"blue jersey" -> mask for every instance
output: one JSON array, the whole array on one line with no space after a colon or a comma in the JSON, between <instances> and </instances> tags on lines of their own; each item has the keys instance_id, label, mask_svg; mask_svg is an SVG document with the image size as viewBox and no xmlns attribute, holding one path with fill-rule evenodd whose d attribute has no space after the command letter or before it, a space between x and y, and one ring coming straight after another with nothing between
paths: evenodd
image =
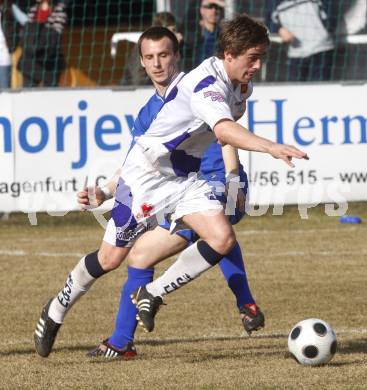
<instances>
[{"instance_id":1,"label":"blue jersey","mask_svg":"<svg viewBox=\"0 0 367 390\"><path fill-rule=\"evenodd\" d=\"M157 115L163 106L164 104L164 98L162 97L156 92L149 100L145 106L141 109L134 123L133 132L132 134L134 138L142 135L146 132Z\"/></svg>"}]
</instances>

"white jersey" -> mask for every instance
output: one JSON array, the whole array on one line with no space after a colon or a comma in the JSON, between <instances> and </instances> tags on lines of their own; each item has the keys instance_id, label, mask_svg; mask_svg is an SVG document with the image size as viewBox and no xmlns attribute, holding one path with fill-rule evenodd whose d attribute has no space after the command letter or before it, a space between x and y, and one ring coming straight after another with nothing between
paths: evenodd
<instances>
[{"instance_id":1,"label":"white jersey","mask_svg":"<svg viewBox=\"0 0 367 390\"><path fill-rule=\"evenodd\" d=\"M182 177L187 177L190 173L199 171L202 155L205 150L216 139L212 129L222 119L238 120L244 113L246 108L246 99L252 94L252 84L240 84L234 89L223 66L223 61L212 56L188 74L180 74L167 90L164 105L146 132L135 140L142 149L147 158L160 173Z\"/></svg>"},{"instance_id":2,"label":"white jersey","mask_svg":"<svg viewBox=\"0 0 367 390\"><path fill-rule=\"evenodd\" d=\"M176 222L186 215L198 212L210 211L217 212L222 210L222 205L214 195L208 183L195 175L200 169L202 155L209 145L216 139L212 129L222 119L238 120L243 114L246 107L246 100L252 91L252 85L239 85L234 89L223 67L223 62L215 57L211 57L187 75L181 73L171 84L161 102L156 106L152 99L146 106L152 105L149 109L141 111L134 126L134 141L121 170L121 175L116 192L116 200L104 239L108 243L122 247L129 246L145 231L153 228L167 219Z\"/></svg>"}]
</instances>

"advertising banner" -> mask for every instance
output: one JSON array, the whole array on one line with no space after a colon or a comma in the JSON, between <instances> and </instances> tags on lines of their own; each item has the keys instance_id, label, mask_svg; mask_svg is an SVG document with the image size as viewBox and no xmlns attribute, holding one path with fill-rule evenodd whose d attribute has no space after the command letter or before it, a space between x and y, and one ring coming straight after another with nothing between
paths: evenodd
<instances>
[{"instance_id":1,"label":"advertising banner","mask_svg":"<svg viewBox=\"0 0 367 390\"><path fill-rule=\"evenodd\" d=\"M14 93L0 93L0 211L47 212L66 212L77 208L75 193L86 185L101 184L113 175L121 165L130 146L133 123L140 109L154 92L150 87L132 90L72 90L34 91ZM257 134L278 142L293 144L309 153L310 161L294 161L295 168L288 167L282 162L260 153L240 152L240 158L250 177L250 203L262 205L279 204L316 204L324 202L341 203L348 201L367 200L367 115L365 101L367 94L367 85L315 85L273 86L256 86L248 104L246 115L241 120L243 124Z\"/></svg>"},{"instance_id":2,"label":"advertising banner","mask_svg":"<svg viewBox=\"0 0 367 390\"><path fill-rule=\"evenodd\" d=\"M322 85L306 85L283 86L264 86L256 88L248 104L248 110L244 124L256 134L277 142L294 145L308 153L310 161L294 160L295 168L288 167L282 162L260 153L251 153L249 170L251 185L250 202L258 204L315 204L327 202L342 203L348 201L367 200L367 109L363 98L367 92L367 85Z\"/></svg>"},{"instance_id":3,"label":"advertising banner","mask_svg":"<svg viewBox=\"0 0 367 390\"><path fill-rule=\"evenodd\" d=\"M60 91L36 91L2 95L13 101L13 112L7 114L0 105L0 132L1 130L1 120L7 119L10 123L8 131L3 130L2 139L7 144L10 138L15 140L7 150L2 145L1 158L6 160L7 164L2 166L0 182L7 183L8 190L0 192L2 212L15 210L27 212L44 211L68 211L77 208L75 193L88 184L102 183L112 176L121 165L131 142L131 130L135 116L152 93L152 89L113 92L112 90ZM2 201L6 199L15 201L15 207ZM15 156L14 161L10 161L11 154Z\"/></svg>"}]
</instances>

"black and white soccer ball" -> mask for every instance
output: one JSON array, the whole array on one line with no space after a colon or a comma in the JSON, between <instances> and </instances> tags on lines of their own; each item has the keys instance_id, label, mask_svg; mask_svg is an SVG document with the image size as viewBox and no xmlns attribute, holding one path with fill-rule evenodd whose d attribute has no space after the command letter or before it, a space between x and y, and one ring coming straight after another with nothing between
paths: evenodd
<instances>
[{"instance_id":1,"label":"black and white soccer ball","mask_svg":"<svg viewBox=\"0 0 367 390\"><path fill-rule=\"evenodd\" d=\"M299 322L295 325L289 334L288 339L288 349L291 354L299 364L313 366L322 365L328 363L333 357L337 349L337 340L335 332L329 324L322 320L314 318L310 318Z\"/></svg>"}]
</instances>

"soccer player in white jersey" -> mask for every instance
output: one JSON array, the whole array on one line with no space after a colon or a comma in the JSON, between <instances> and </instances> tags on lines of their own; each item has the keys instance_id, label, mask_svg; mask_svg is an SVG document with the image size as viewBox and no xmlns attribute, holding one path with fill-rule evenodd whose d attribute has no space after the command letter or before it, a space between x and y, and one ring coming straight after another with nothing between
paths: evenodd
<instances>
[{"instance_id":1,"label":"soccer player in white jersey","mask_svg":"<svg viewBox=\"0 0 367 390\"><path fill-rule=\"evenodd\" d=\"M222 145L227 144L242 149L268 153L274 157L283 159L286 163L292 166L292 157L308 159L307 155L292 146L280 145L254 135L234 121L243 113L244 95L253 76L260 68L269 43L268 33L265 27L246 16L241 16L225 24L219 38L218 57L209 58L179 81L171 90L166 103L144 136L136 141L144 151L147 158L163 175L183 177L193 171L210 137L214 135ZM139 322L148 332L154 329L154 317L162 302L162 297L188 283L221 260L233 245L234 234L227 220L223 219L223 210L209 214L202 211L218 210L214 200L211 205L201 203L205 196L205 185L199 178L192 182L192 187L188 177L183 184L182 195L174 206L172 218L173 223L184 223L198 233L201 239L195 244L183 251L176 262L160 277L146 286L141 287L132 294L132 298L138 309Z\"/></svg>"},{"instance_id":2,"label":"soccer player in white jersey","mask_svg":"<svg viewBox=\"0 0 367 390\"><path fill-rule=\"evenodd\" d=\"M183 223L195 230L202 239L183 252L176 263L176 268L166 274L172 286L188 281L219 261L233 246L235 238L232 228L225 216L220 202L216 200L205 180L195 177L202 152L216 136L222 144L230 144L235 147L267 153L292 165L291 158L307 158L306 154L291 146L277 144L255 135L234 122L234 117L239 114L242 95L240 83L248 83L261 64L261 57L265 53L268 43L267 33L263 26L255 24L265 30L265 42L252 42L248 48L242 40L242 51L227 53L224 60L212 59L211 74L206 73L191 90L187 88L186 78L179 75L166 91L165 104L146 133L137 137L123 165L116 195L116 202L104 239L99 250L82 258L70 274L63 290L44 308L35 334L36 348L40 355L47 356L66 312L77 299L88 290L96 278L115 268L124 260L135 240L144 232L153 228L167 216L178 226ZM145 291L148 298L148 312L154 312L162 301L154 291ZM241 20L237 19L232 23L255 23L249 18ZM180 100L181 110L172 110L171 105ZM225 60L230 64L227 70L224 66ZM140 301L141 290L136 299ZM181 273L187 268L190 273ZM169 121L176 130L172 131ZM168 115L170 121L163 120ZM215 77L219 79L212 82Z\"/></svg>"}]
</instances>

